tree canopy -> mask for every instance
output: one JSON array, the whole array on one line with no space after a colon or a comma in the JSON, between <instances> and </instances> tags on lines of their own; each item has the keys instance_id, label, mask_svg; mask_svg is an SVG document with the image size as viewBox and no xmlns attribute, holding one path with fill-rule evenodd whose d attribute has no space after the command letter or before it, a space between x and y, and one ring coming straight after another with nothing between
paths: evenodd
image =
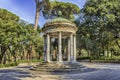
<instances>
[{"instance_id":1,"label":"tree canopy","mask_svg":"<svg viewBox=\"0 0 120 80\"><path fill-rule=\"evenodd\" d=\"M43 13L43 15L47 20L48 18L51 19L58 17L62 17L68 19L74 19L74 16L79 14L80 12L80 8L75 4L74 4L67 2L51 1L53 2L50 2L50 6L49 9L46 5L44 8Z\"/></svg>"},{"instance_id":2,"label":"tree canopy","mask_svg":"<svg viewBox=\"0 0 120 80\"><path fill-rule=\"evenodd\" d=\"M19 21L19 17L12 13L7 11L8 10L2 9L0 9L0 19L5 21L9 20L10 22L11 20L17 22Z\"/></svg>"},{"instance_id":3,"label":"tree canopy","mask_svg":"<svg viewBox=\"0 0 120 80\"><path fill-rule=\"evenodd\" d=\"M106 27L108 31L109 30L117 33L120 31L120 25L119 27L120 23L120 11L119 7L120 9L120 3L119 5L120 1L118 0L88 0L85 5L83 9L83 12L85 17L88 18L89 21L87 21L96 25L96 26L98 25L102 27Z\"/></svg>"},{"instance_id":4,"label":"tree canopy","mask_svg":"<svg viewBox=\"0 0 120 80\"><path fill-rule=\"evenodd\" d=\"M114 56L116 52L117 53L120 54L119 52L120 50L119 44L120 38L120 6L120 1L118 0L87 0L82 10L81 11L80 17L76 20L76 24L77 24L79 29L77 33L78 43L79 50L84 49L86 49L89 55L90 54L94 54L93 56L97 58L99 58L101 53L104 54L107 52L107 55L113 54ZM79 43L80 42L82 43Z\"/></svg>"},{"instance_id":5,"label":"tree canopy","mask_svg":"<svg viewBox=\"0 0 120 80\"><path fill-rule=\"evenodd\" d=\"M33 30L33 25L29 24L24 21L20 21L20 18L14 14L4 9L0 9L0 15L1 13L0 18L0 62L1 64L5 64L7 59L8 60L10 61L13 60L12 57L13 57L15 62L17 57L18 60L18 57L22 59L30 59L30 57L27 57L31 55L32 57L34 56L38 57L37 56L42 53L43 47L43 40L40 36L40 30L36 31ZM30 47L31 46L33 47ZM7 57L8 56L10 57Z\"/></svg>"}]
</instances>

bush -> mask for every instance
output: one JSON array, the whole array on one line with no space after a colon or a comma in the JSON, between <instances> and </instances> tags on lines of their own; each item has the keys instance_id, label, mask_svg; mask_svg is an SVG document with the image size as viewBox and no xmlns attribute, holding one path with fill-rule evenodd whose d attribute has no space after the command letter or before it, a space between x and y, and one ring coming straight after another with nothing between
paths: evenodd
<instances>
[{"instance_id":1,"label":"bush","mask_svg":"<svg viewBox=\"0 0 120 80\"><path fill-rule=\"evenodd\" d=\"M6 67L2 64L0 64L0 68Z\"/></svg>"},{"instance_id":2,"label":"bush","mask_svg":"<svg viewBox=\"0 0 120 80\"><path fill-rule=\"evenodd\" d=\"M0 68L7 67L18 66L20 62L21 63L30 63L26 60L21 60L21 61L10 63L4 64L0 64ZM29 61L33 63L36 62L42 62L42 60L32 59L34 60Z\"/></svg>"},{"instance_id":3,"label":"bush","mask_svg":"<svg viewBox=\"0 0 120 80\"><path fill-rule=\"evenodd\" d=\"M16 66L15 63L11 63L10 66Z\"/></svg>"},{"instance_id":4,"label":"bush","mask_svg":"<svg viewBox=\"0 0 120 80\"><path fill-rule=\"evenodd\" d=\"M10 67L10 64L4 64L5 67Z\"/></svg>"},{"instance_id":5,"label":"bush","mask_svg":"<svg viewBox=\"0 0 120 80\"><path fill-rule=\"evenodd\" d=\"M81 57L77 58L77 60L90 60L92 58L88 57Z\"/></svg>"},{"instance_id":6,"label":"bush","mask_svg":"<svg viewBox=\"0 0 120 80\"><path fill-rule=\"evenodd\" d=\"M14 63L2 64L0 64L0 68L7 67L18 66L19 62L14 62Z\"/></svg>"},{"instance_id":7,"label":"bush","mask_svg":"<svg viewBox=\"0 0 120 80\"><path fill-rule=\"evenodd\" d=\"M19 63L26 63L33 62L31 63L38 62L42 62L42 60L34 59L33 59L29 61L27 60L20 60Z\"/></svg>"},{"instance_id":8,"label":"bush","mask_svg":"<svg viewBox=\"0 0 120 80\"><path fill-rule=\"evenodd\" d=\"M15 62L15 66L18 66L19 64L19 62Z\"/></svg>"}]
</instances>

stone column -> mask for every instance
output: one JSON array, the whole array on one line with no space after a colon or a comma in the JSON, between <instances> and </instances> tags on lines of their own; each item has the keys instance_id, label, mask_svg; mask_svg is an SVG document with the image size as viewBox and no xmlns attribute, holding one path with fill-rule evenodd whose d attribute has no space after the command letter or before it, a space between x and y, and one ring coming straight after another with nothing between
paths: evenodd
<instances>
[{"instance_id":1,"label":"stone column","mask_svg":"<svg viewBox=\"0 0 120 80\"><path fill-rule=\"evenodd\" d=\"M68 38L68 52L67 50L68 54L67 52L68 56L68 61L70 61L70 38Z\"/></svg>"},{"instance_id":2,"label":"stone column","mask_svg":"<svg viewBox=\"0 0 120 80\"><path fill-rule=\"evenodd\" d=\"M45 63L47 59L45 58L47 58L46 51L46 46L47 48L46 41L46 35L44 35L44 55L43 53L44 57L44 58Z\"/></svg>"},{"instance_id":3,"label":"stone column","mask_svg":"<svg viewBox=\"0 0 120 80\"><path fill-rule=\"evenodd\" d=\"M74 60L72 61L76 62L76 35L74 35Z\"/></svg>"},{"instance_id":4,"label":"stone column","mask_svg":"<svg viewBox=\"0 0 120 80\"><path fill-rule=\"evenodd\" d=\"M62 43L61 32L59 32L58 35L58 61L61 62L62 62Z\"/></svg>"},{"instance_id":5,"label":"stone column","mask_svg":"<svg viewBox=\"0 0 120 80\"><path fill-rule=\"evenodd\" d=\"M51 35L47 34L47 62L50 62L50 36Z\"/></svg>"},{"instance_id":6,"label":"stone column","mask_svg":"<svg viewBox=\"0 0 120 80\"><path fill-rule=\"evenodd\" d=\"M74 58L73 60L73 34L71 32L70 39L70 62L73 62Z\"/></svg>"},{"instance_id":7,"label":"stone column","mask_svg":"<svg viewBox=\"0 0 120 80\"><path fill-rule=\"evenodd\" d=\"M52 61L52 37L50 37L50 61Z\"/></svg>"}]
</instances>

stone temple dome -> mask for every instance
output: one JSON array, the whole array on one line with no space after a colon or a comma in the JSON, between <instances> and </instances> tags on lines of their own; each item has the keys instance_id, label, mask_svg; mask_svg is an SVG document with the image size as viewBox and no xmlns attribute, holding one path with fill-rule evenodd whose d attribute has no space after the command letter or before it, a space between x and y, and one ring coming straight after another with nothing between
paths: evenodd
<instances>
[{"instance_id":1,"label":"stone temple dome","mask_svg":"<svg viewBox=\"0 0 120 80\"><path fill-rule=\"evenodd\" d=\"M44 25L44 27L42 28L42 30L44 32L44 34L47 34L47 33L52 33L52 32L59 32L60 30L61 32L65 32L66 33L65 35L69 34L69 33L76 33L77 30L78 30L76 26L72 21L69 21L70 20L64 19L64 18L56 18L50 21L46 22L46 24ZM66 32L67 32L67 33ZM52 34L51 34L52 35ZM55 35L54 35L55 36Z\"/></svg>"}]
</instances>

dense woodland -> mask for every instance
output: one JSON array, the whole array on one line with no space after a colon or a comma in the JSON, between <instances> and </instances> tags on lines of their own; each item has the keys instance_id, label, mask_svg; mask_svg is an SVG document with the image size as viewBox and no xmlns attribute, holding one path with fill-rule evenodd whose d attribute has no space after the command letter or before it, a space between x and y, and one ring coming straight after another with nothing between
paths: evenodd
<instances>
[{"instance_id":1,"label":"dense woodland","mask_svg":"<svg viewBox=\"0 0 120 80\"><path fill-rule=\"evenodd\" d=\"M20 18L14 14L4 9L0 9L0 62L1 64L5 64L11 62L15 62L19 60L29 60L35 58L41 59L40 58L41 54L43 51L43 38L41 37L40 36L41 29L39 28L38 27L37 31L33 30L33 24L30 24L22 20L20 20Z\"/></svg>"},{"instance_id":2,"label":"dense woodland","mask_svg":"<svg viewBox=\"0 0 120 80\"><path fill-rule=\"evenodd\" d=\"M120 4L120 0L87 0L83 8L79 10L79 7L74 4L70 3L56 1L56 0L51 2L48 0L43 0L40 2L39 0L35 0L36 4L36 10L35 25L20 19L20 17L4 9L0 9L0 64L4 64L16 62L23 60L32 61L30 60L35 59L42 60L43 52L43 47L44 41L43 43L43 38L41 35L41 30L40 26L38 26L39 15L41 14L43 15L45 19L53 19L57 17L61 17L65 18L74 22L78 28L77 37L77 58L79 59L84 58L88 58L92 60L99 60L97 59L103 60L107 60L120 61Z\"/></svg>"},{"instance_id":3,"label":"dense woodland","mask_svg":"<svg viewBox=\"0 0 120 80\"><path fill-rule=\"evenodd\" d=\"M90 58L91 57L93 59L101 59L116 60L120 60L120 4L120 0L87 0L86 4L84 6L82 10L81 8L81 13L79 17L76 21L76 25L77 24L79 29L77 33L78 43L79 55L83 54L82 53L81 51L83 48L83 52L87 51L86 52Z\"/></svg>"}]
</instances>

